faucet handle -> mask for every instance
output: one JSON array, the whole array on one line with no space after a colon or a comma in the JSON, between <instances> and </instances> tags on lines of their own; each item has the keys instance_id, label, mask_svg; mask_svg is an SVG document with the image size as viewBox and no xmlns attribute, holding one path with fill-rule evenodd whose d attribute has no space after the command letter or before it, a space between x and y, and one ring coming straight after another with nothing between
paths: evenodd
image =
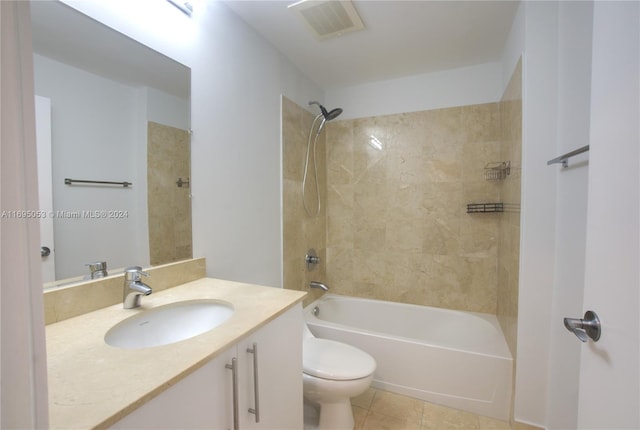
<instances>
[{"instance_id":1,"label":"faucet handle","mask_svg":"<svg viewBox=\"0 0 640 430\"><path fill-rule=\"evenodd\" d=\"M127 267L125 270L125 280L127 281L131 281L135 282L140 281L142 275L143 276L150 276L149 273L142 271L142 268L139 266L130 266L132 267Z\"/></svg>"}]
</instances>

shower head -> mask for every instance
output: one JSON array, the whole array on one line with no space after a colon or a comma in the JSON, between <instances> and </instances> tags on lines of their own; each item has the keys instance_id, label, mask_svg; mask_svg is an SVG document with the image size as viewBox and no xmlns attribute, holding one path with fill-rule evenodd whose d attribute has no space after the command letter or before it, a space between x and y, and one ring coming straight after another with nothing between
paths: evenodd
<instances>
[{"instance_id":1,"label":"shower head","mask_svg":"<svg viewBox=\"0 0 640 430\"><path fill-rule=\"evenodd\" d=\"M326 108L316 101L310 101L309 104L310 105L316 104L320 108L322 117L322 121L319 126L317 132L318 136L324 127L326 122L334 119L340 115L344 110L340 108L336 108L330 111L327 111Z\"/></svg>"},{"instance_id":2,"label":"shower head","mask_svg":"<svg viewBox=\"0 0 640 430\"><path fill-rule=\"evenodd\" d=\"M309 105L313 105L313 104L317 105L320 109L324 118L324 120L329 121L333 120L343 112L342 108L337 108L330 111L327 111L325 107L318 102L316 101L311 101L310 100Z\"/></svg>"},{"instance_id":3,"label":"shower head","mask_svg":"<svg viewBox=\"0 0 640 430\"><path fill-rule=\"evenodd\" d=\"M340 108L336 108L326 113L324 111L323 114L326 121L330 121L334 119L340 115L343 111L344 110Z\"/></svg>"}]
</instances>

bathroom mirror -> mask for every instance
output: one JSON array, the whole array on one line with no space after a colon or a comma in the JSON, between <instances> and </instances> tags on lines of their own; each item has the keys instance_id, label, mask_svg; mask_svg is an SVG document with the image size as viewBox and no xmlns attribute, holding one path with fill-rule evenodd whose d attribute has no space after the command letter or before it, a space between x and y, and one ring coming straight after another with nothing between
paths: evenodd
<instances>
[{"instance_id":1,"label":"bathroom mirror","mask_svg":"<svg viewBox=\"0 0 640 430\"><path fill-rule=\"evenodd\" d=\"M192 258L191 236L189 104L190 94L190 70L183 65L135 41L58 1L31 2L40 196L43 274L45 287L89 278L89 262L106 261L110 276L131 265L146 266Z\"/></svg>"}]
</instances>

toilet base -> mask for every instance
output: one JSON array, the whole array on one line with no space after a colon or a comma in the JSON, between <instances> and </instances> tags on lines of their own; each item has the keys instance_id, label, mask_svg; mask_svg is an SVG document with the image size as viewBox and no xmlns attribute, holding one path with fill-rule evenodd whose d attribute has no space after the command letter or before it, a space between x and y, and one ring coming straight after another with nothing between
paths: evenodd
<instances>
[{"instance_id":1,"label":"toilet base","mask_svg":"<svg viewBox=\"0 0 640 430\"><path fill-rule=\"evenodd\" d=\"M304 430L353 430L355 423L350 400L324 404L322 406L305 401L304 404Z\"/></svg>"}]
</instances>

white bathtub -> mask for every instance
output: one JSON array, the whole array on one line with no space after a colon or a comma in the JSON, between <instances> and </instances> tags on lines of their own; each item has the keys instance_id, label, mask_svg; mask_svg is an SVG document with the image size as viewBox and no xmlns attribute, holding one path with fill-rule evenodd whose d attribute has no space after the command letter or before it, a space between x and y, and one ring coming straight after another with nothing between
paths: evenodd
<instances>
[{"instance_id":1,"label":"white bathtub","mask_svg":"<svg viewBox=\"0 0 640 430\"><path fill-rule=\"evenodd\" d=\"M372 355L377 363L373 386L379 388L431 402L503 420L508 420L511 401L512 377L512 358L496 317L489 314L467 312L327 294L305 308L304 317L312 333L318 337L337 340L356 346ZM316 306L319 311L314 315Z\"/></svg>"}]
</instances>

